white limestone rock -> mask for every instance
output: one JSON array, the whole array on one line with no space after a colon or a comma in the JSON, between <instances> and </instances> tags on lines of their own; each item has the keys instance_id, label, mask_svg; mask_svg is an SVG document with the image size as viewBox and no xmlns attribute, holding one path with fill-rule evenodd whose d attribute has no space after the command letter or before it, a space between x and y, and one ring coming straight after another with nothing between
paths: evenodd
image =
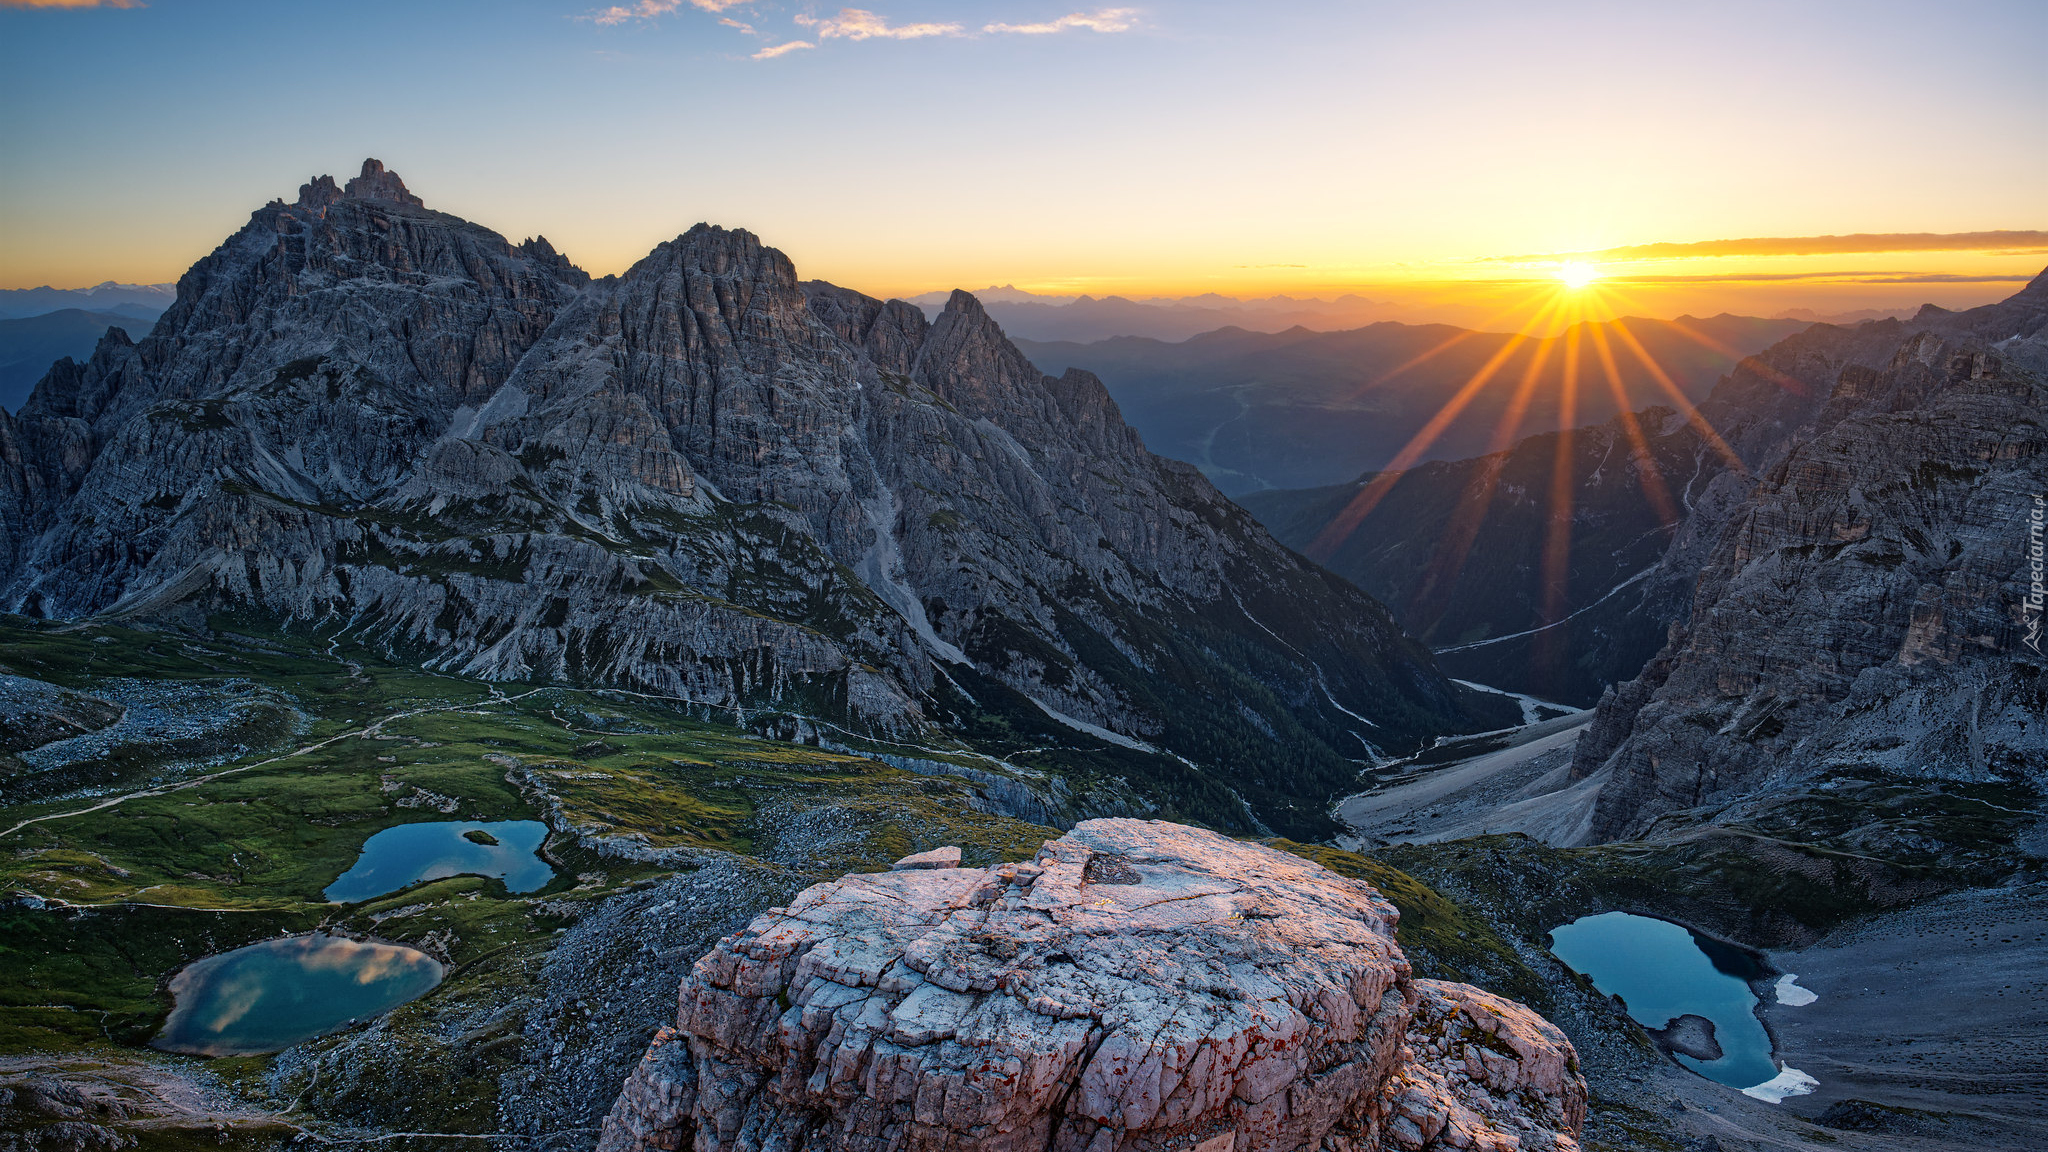
<instances>
[{"instance_id":1,"label":"white limestone rock","mask_svg":"<svg viewBox=\"0 0 2048 1152\"><path fill-rule=\"evenodd\" d=\"M947 869L958 869L961 865L961 849L956 846L945 846L925 852L910 855L896 861L891 867L892 871Z\"/></svg>"},{"instance_id":2,"label":"white limestone rock","mask_svg":"<svg viewBox=\"0 0 2048 1152\"><path fill-rule=\"evenodd\" d=\"M1278 1152L1321 1147L1337 1152L1446 1147L1574 1149L1586 1096L1571 1047L1560 1032L1523 1008L1464 986L1414 981L1393 935L1398 913L1369 886L1283 852L1156 820L1093 820L1044 845L1035 860L983 869L911 869L851 876L806 890L786 909L772 909L701 959L681 988L675 1032L665 1033L615 1105L600 1147L607 1152L654 1149L910 1152L959 1148L1069 1152ZM679 1074L683 1041L695 1082Z\"/></svg>"}]
</instances>

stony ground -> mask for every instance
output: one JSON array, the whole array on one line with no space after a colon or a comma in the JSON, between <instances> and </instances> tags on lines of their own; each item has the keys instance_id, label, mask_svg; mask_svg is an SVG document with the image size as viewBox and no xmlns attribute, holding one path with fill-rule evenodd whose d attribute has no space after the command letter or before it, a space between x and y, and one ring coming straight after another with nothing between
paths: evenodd
<instances>
[{"instance_id":1,"label":"stony ground","mask_svg":"<svg viewBox=\"0 0 2048 1152\"><path fill-rule=\"evenodd\" d=\"M1772 964L1818 996L1811 1004L1792 1006L1767 996L1763 1015L1785 1060L1821 1081L1814 1095L1788 1100L1788 1110L1810 1116L1856 1117L1855 1101L1876 1102L1911 1111L1866 1111L1859 1121L1878 1133L1954 1139L1988 1149L2048 1148L2048 1068L2035 1056L2048 1029L2048 885L2034 883L1956 893L1901 912L1848 925L1809 948L1769 953Z\"/></svg>"},{"instance_id":2,"label":"stony ground","mask_svg":"<svg viewBox=\"0 0 2048 1152\"><path fill-rule=\"evenodd\" d=\"M1336 812L1359 842L1423 843L1520 830L1552 843L1571 844L1590 813L1592 796L1584 787L1573 787L1566 777L1574 744L1592 714L1576 713L1526 725L1510 734L1450 742L1434 757L1375 771L1371 789L1340 801Z\"/></svg>"}]
</instances>

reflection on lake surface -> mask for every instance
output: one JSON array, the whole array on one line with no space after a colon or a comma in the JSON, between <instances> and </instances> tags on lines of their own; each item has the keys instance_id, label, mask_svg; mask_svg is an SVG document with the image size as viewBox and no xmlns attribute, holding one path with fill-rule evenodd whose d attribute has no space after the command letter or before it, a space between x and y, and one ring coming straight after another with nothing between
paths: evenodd
<instances>
[{"instance_id":1,"label":"reflection on lake surface","mask_svg":"<svg viewBox=\"0 0 2048 1152\"><path fill-rule=\"evenodd\" d=\"M175 1052L213 1056L268 1053L334 1030L352 1020L375 1016L426 993L442 980L443 966L433 958L412 948L316 934L263 942L195 961L170 981L175 1006L153 1046Z\"/></svg>"},{"instance_id":2,"label":"reflection on lake surface","mask_svg":"<svg viewBox=\"0 0 2048 1152\"><path fill-rule=\"evenodd\" d=\"M417 882L467 874L502 878L510 892L531 892L544 886L553 876L553 869L535 854L548 829L537 820L491 822L446 821L405 824L383 830L367 839L357 862L326 889L324 895L330 901L352 903L398 891Z\"/></svg>"},{"instance_id":3,"label":"reflection on lake surface","mask_svg":"<svg viewBox=\"0 0 2048 1152\"><path fill-rule=\"evenodd\" d=\"M1674 1059L1716 1081L1743 1090L1768 1083L1779 1076L1769 1036L1754 1011L1757 1001L1747 981L1763 972L1754 959L1738 949L1698 936L1679 924L1613 911L1575 921L1551 931L1552 950L1568 967L1590 978L1602 993L1622 996L1631 1017L1649 1029L1661 1029L1680 1016L1690 1014L1710 1019L1723 1054L1719 1060L1705 1061L1680 1053Z\"/></svg>"}]
</instances>

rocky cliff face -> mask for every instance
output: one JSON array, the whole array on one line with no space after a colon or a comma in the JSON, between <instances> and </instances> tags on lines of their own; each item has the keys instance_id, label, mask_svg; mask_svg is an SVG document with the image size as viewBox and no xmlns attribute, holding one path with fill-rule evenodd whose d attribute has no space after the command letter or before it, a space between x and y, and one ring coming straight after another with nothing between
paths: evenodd
<instances>
[{"instance_id":1,"label":"rocky cliff face","mask_svg":"<svg viewBox=\"0 0 2048 1152\"><path fill-rule=\"evenodd\" d=\"M2041 653L2029 643L2032 515L2048 485L2048 377L2048 273L2006 303L1953 315L1930 309L1904 325L1864 326L1898 338L1882 369L1851 362L1839 368L1815 416L1710 535L1690 614L1640 677L1609 695L1576 752L1575 778L1604 774L1593 829L1600 839L1640 835L1663 813L1738 794L1768 780L1859 769L1933 778L2043 782L2048 740L2039 722L2048 698Z\"/></svg>"},{"instance_id":2,"label":"rocky cliff face","mask_svg":"<svg viewBox=\"0 0 2048 1152\"><path fill-rule=\"evenodd\" d=\"M615 684L726 709L776 710L872 734L913 732L936 720L1024 748L1084 744L1157 776L1156 803L1230 826L1315 832L1357 758L1471 724L1454 689L1372 600L1282 548L1192 470L1148 454L1090 374L1040 375L964 292L931 323L916 308L798 279L788 259L746 233L699 225L619 276L593 283L540 238L519 244L427 207L374 160L343 188L325 176L271 205L181 280L177 302L138 345L110 333L88 363L59 362L16 418L0 413L0 606L47 617L229 610L373 637L448 670L495 678Z\"/></svg>"},{"instance_id":3,"label":"rocky cliff face","mask_svg":"<svg viewBox=\"0 0 2048 1152\"><path fill-rule=\"evenodd\" d=\"M612 1111L600 1149L981 1150L1288 1152L1298 1149L1576 1149L1587 1097L1571 1045L1558 1030L1524 1008L1464 985L1414 980L1392 934L1396 912L1367 885L1274 850L1171 823L1096 819L1045 845L1033 861L975 871L943 866L958 860L909 860L898 870L815 886L717 946L681 985L676 1026L660 1033Z\"/></svg>"}]
</instances>

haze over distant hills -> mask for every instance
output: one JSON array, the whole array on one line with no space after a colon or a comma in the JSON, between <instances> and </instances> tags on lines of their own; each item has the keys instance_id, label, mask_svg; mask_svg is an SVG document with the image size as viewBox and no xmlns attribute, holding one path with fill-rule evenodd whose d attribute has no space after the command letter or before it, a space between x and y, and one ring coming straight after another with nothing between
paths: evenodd
<instances>
[{"instance_id":1,"label":"haze over distant hills","mask_svg":"<svg viewBox=\"0 0 2048 1152\"><path fill-rule=\"evenodd\" d=\"M1823 313L1812 308L1801 307L1782 310L1774 314L1774 318L1799 320L1811 323L1826 323L1838 325L1854 325L1866 320L1903 319L1913 316L1918 309L1911 307L1879 308L1867 308L1841 312Z\"/></svg>"},{"instance_id":2,"label":"haze over distant hills","mask_svg":"<svg viewBox=\"0 0 2048 1152\"><path fill-rule=\"evenodd\" d=\"M1008 285L987 287L975 294L1011 338L1042 341L1094 341L1122 335L1176 341L1230 326L1261 332L1279 332L1298 327L1331 332L1406 315L1407 308L1348 294L1332 301L1276 296L1248 300L1211 293L1190 296L1142 298L1040 295ZM940 291L909 298L933 318L943 309L950 292Z\"/></svg>"},{"instance_id":3,"label":"haze over distant hills","mask_svg":"<svg viewBox=\"0 0 2048 1152\"><path fill-rule=\"evenodd\" d=\"M1434 307L1376 299L1348 293L1331 300L1280 295L1245 299L1211 292L1193 295L1132 297L1036 293L1008 284L984 288L974 293L1013 339L1043 342L1093 342L1125 335L1173 342L1225 328L1239 328L1258 333L1279 333L1297 327L1316 332L1335 332L1387 321L1418 325L1437 323L1469 324L1468 309ZM1874 319L1911 317L1917 305L1837 311L1796 306L1771 312L1768 319L1848 324ZM933 318L942 310L951 292L945 289L907 298Z\"/></svg>"},{"instance_id":4,"label":"haze over distant hills","mask_svg":"<svg viewBox=\"0 0 2048 1152\"><path fill-rule=\"evenodd\" d=\"M64 357L83 359L111 327L123 329L132 339L147 333L155 318L140 318L115 312L66 308L20 318L0 319L0 407L10 412L18 410L38 380L48 371L52 363Z\"/></svg>"},{"instance_id":5,"label":"haze over distant hills","mask_svg":"<svg viewBox=\"0 0 2048 1152\"><path fill-rule=\"evenodd\" d=\"M137 319L154 320L175 300L175 284L131 284L106 281L95 286L76 289L62 289L46 286L24 289L0 289L0 319L15 319L45 314L63 309L79 309L117 314Z\"/></svg>"},{"instance_id":6,"label":"haze over distant hills","mask_svg":"<svg viewBox=\"0 0 2048 1152\"><path fill-rule=\"evenodd\" d=\"M1179 343L1128 337L1090 343L1015 341L1043 371L1085 368L1102 378L1124 413L1155 451L1196 465L1227 494L1338 484L1389 464L1464 386L1505 351L1485 385L1441 429L1417 460L1458 459L1502 449L1518 437L1591 422L1655 404L1688 406L1700 399L1737 360L1807 326L1805 322L1724 315L1668 321L1629 318L1579 327L1543 341L1437 324L1380 323L1343 332L1217 330ZM1579 384L1568 402L1562 379L1576 339ZM1674 397L1636 353L1636 344L1683 396ZM1618 383L1608 380L1606 348Z\"/></svg>"},{"instance_id":7,"label":"haze over distant hills","mask_svg":"<svg viewBox=\"0 0 2048 1152\"><path fill-rule=\"evenodd\" d=\"M64 357L84 360L110 326L122 328L132 339L144 335L175 298L175 284L138 285L108 281L89 288L63 289L48 287L0 290L0 408L15 412L53 362Z\"/></svg>"}]
</instances>

